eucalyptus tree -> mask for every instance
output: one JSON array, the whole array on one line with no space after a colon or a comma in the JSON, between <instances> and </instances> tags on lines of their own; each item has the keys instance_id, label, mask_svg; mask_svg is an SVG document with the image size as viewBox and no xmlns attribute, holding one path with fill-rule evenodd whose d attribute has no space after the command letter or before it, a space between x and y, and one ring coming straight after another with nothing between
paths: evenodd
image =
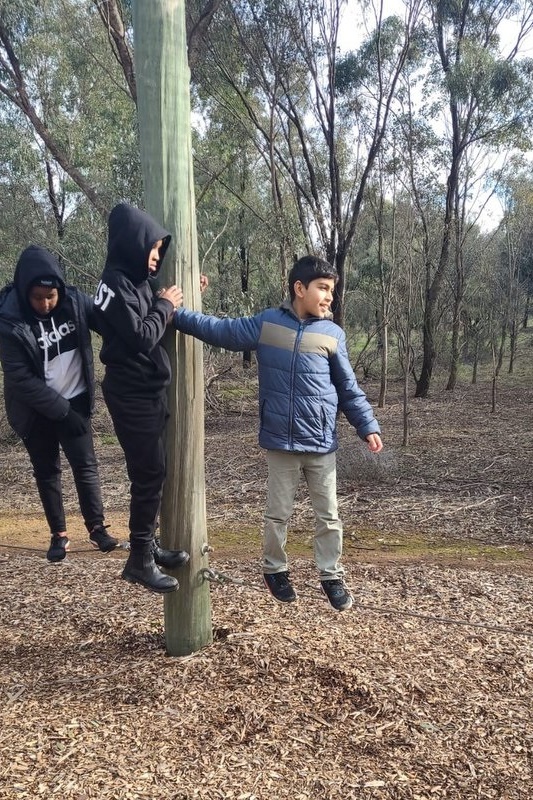
<instances>
[{"instance_id":1,"label":"eucalyptus tree","mask_svg":"<svg viewBox=\"0 0 533 800\"><path fill-rule=\"evenodd\" d=\"M26 128L20 126L18 118L7 109L0 119L0 166L2 175L0 183L0 282L4 283L12 278L14 264L21 250L28 245L30 232L43 244L50 238L55 238L55 229L52 221L47 219L35 196L38 192L44 196L46 189L40 154L32 145L32 141Z\"/></svg>"},{"instance_id":2,"label":"eucalyptus tree","mask_svg":"<svg viewBox=\"0 0 533 800\"><path fill-rule=\"evenodd\" d=\"M428 0L430 15L428 38L440 66L440 74L435 70L429 73L426 85L429 103L436 93L446 102L446 189L443 200L442 232L438 257L435 262L428 261L423 332L423 361L416 391L417 397L426 397L429 391L434 364L437 355L436 334L438 319L439 299L448 269L453 245L453 233L459 213L458 198L465 162L472 147L498 148L524 145L533 110L531 84L533 60L517 58L523 38L533 29L533 5L527 0L459 0L455 2ZM511 19L516 20L516 33L512 43L503 48L501 41L501 29Z\"/></svg>"},{"instance_id":3,"label":"eucalyptus tree","mask_svg":"<svg viewBox=\"0 0 533 800\"><path fill-rule=\"evenodd\" d=\"M463 363L472 367L471 381L474 385L477 382L480 366L492 360L496 340L501 330L501 316L502 292L497 277L500 271L502 240L501 230L479 233L478 249L482 251L483 257L476 259L475 268L467 285L461 315L463 346Z\"/></svg>"},{"instance_id":4,"label":"eucalyptus tree","mask_svg":"<svg viewBox=\"0 0 533 800\"><path fill-rule=\"evenodd\" d=\"M140 174L134 105L124 88L121 71L112 54L93 5L87 0L46 0L36 3L25 0L0 0L0 119L10 122L20 138L19 149L11 151L10 177L22 207L33 211L21 216L27 236L57 251L69 276L91 291L100 268L106 215L117 196L137 201L140 193ZM26 168L31 160L31 176ZM18 158L24 150L27 158Z\"/></svg>"},{"instance_id":5,"label":"eucalyptus tree","mask_svg":"<svg viewBox=\"0 0 533 800\"><path fill-rule=\"evenodd\" d=\"M213 89L220 99L218 87L223 80L233 93L232 112L242 136L252 141L269 172L272 215L278 231L277 239L282 278L290 265L296 249L291 219L296 213L305 249L319 251L336 266L340 276L335 304L336 319L342 323L344 313L345 267L361 209L366 185L385 131L398 78L408 53L420 6L418 0L407 3L406 20L394 26L383 20L382 5L376 7L375 31L363 48L344 64L344 80L339 83L339 34L344 3L339 0L279 0L263 5L248 0L226 7L225 18L219 17L210 30L208 57L203 70L209 84L209 71L216 67L220 79ZM216 35L223 21L226 27L224 37ZM234 57L227 59L228 40ZM227 92L221 100L228 103Z\"/></svg>"},{"instance_id":6,"label":"eucalyptus tree","mask_svg":"<svg viewBox=\"0 0 533 800\"><path fill-rule=\"evenodd\" d=\"M476 264L484 258L484 237L481 236L478 224L481 214L468 216L468 211L472 187L469 180L471 174L467 158L465 158L462 181L456 188L456 194L454 202L454 232L452 249L453 269L448 282L450 289L452 305L451 312L451 320L448 321L451 326L451 335L448 380L446 386L447 391L455 389L458 377L461 352L464 342L461 338L461 321L464 308L464 302L469 282L475 273Z\"/></svg>"},{"instance_id":7,"label":"eucalyptus tree","mask_svg":"<svg viewBox=\"0 0 533 800\"><path fill-rule=\"evenodd\" d=\"M367 202L372 212L376 234L375 243L375 258L378 288L375 295L377 331L381 364L380 371L380 388L378 402L378 408L384 408L386 400L389 364L389 337L391 312L397 278L398 266L397 250L398 245L397 210L397 189L398 185L396 171L395 154L393 149L391 162L387 162L384 149L378 155L378 170L374 184L367 193Z\"/></svg>"},{"instance_id":8,"label":"eucalyptus tree","mask_svg":"<svg viewBox=\"0 0 533 800\"><path fill-rule=\"evenodd\" d=\"M244 137L235 123L224 94L224 86L216 86L217 102L213 103L210 96L197 89L195 101L195 118L202 121L198 124L194 142L194 155L200 256L203 268L213 279L212 288L204 300L212 312L244 314L252 311L262 304L279 301L283 290L279 269L276 242L278 231L269 193L269 172L249 137Z\"/></svg>"},{"instance_id":9,"label":"eucalyptus tree","mask_svg":"<svg viewBox=\"0 0 533 800\"><path fill-rule=\"evenodd\" d=\"M123 72L128 92L135 103L137 102L137 91L133 47L133 33L131 15L131 0L92 0L106 31L111 49ZM224 0L209 0L199 3L194 0L190 0L186 5L187 37L188 60L189 66L193 74L197 64L204 56L205 35L210 24Z\"/></svg>"},{"instance_id":10,"label":"eucalyptus tree","mask_svg":"<svg viewBox=\"0 0 533 800\"><path fill-rule=\"evenodd\" d=\"M106 212L106 204L95 176L89 179L87 167L92 159L103 154L104 147L113 127L125 129L123 117L114 127L112 118L120 116L121 104L109 103L107 82L95 80L95 56L103 51L96 43L92 26L87 24L86 3L63 0L50 0L37 4L21 0L3 0L0 5L0 92L4 101L12 105L28 121L49 162L52 158L103 216ZM102 113L110 115L102 125ZM86 124L90 115L91 125Z\"/></svg>"},{"instance_id":11,"label":"eucalyptus tree","mask_svg":"<svg viewBox=\"0 0 533 800\"><path fill-rule=\"evenodd\" d=\"M416 0L403 0L403 17L399 15L385 16L385 2L361 4L371 19L371 33L357 50L342 58L336 71L335 88L344 101L341 111L342 118L349 122L352 147L347 148L352 169L347 169L344 186L339 184L338 196L342 199L343 187L345 200L338 205L339 214L332 215L337 227L337 253L334 261L339 269L340 278L338 291L341 301L344 282L344 268L357 228L369 180L384 144L392 111L397 106L398 94L404 74L411 61L418 62L418 29L423 3ZM387 319L387 286L381 266L382 311ZM384 376L385 364L382 370L382 385L381 394L384 399ZM336 318L342 323L342 306Z\"/></svg>"},{"instance_id":12,"label":"eucalyptus tree","mask_svg":"<svg viewBox=\"0 0 533 800\"><path fill-rule=\"evenodd\" d=\"M28 0L0 0L0 117L9 113L40 153L45 181L44 199L56 224L59 239L64 231L65 218L87 198L104 221L116 197L124 197L136 203L140 198L140 175L135 105L136 99L136 83L133 58L131 3L127 0ZM204 34L222 0L208 0L205 4L190 3L188 43L191 61L201 58Z\"/></svg>"},{"instance_id":13,"label":"eucalyptus tree","mask_svg":"<svg viewBox=\"0 0 533 800\"><path fill-rule=\"evenodd\" d=\"M521 317L522 328L527 328L531 301L533 294L533 167L529 161L515 159L508 169L503 182L502 197L505 212L503 222L513 243L513 248L516 254L517 263L518 301L522 303L522 310L517 312L517 318Z\"/></svg>"},{"instance_id":14,"label":"eucalyptus tree","mask_svg":"<svg viewBox=\"0 0 533 800\"><path fill-rule=\"evenodd\" d=\"M509 372L513 372L520 324L524 317L524 308L527 308L532 275L533 257L532 251L533 239L533 183L531 179L531 168L519 170L515 162L515 170L508 176L506 188L501 194L504 211L501 228L503 234L501 279L506 289L505 296L506 301L504 320L510 340ZM501 367L501 358L498 359Z\"/></svg>"},{"instance_id":15,"label":"eucalyptus tree","mask_svg":"<svg viewBox=\"0 0 533 800\"><path fill-rule=\"evenodd\" d=\"M415 331L418 327L417 314L421 312L417 305L417 299L420 295L419 279L422 273L420 259L423 250L420 246L421 230L420 218L413 203L404 195L395 206L395 211L397 234L395 241L397 272L394 295L390 310L390 325L396 336L398 355L402 376L403 414L402 413L403 427L402 446L408 446L410 437L409 413L410 405L410 381L415 368L415 352L414 339Z\"/></svg>"}]
</instances>

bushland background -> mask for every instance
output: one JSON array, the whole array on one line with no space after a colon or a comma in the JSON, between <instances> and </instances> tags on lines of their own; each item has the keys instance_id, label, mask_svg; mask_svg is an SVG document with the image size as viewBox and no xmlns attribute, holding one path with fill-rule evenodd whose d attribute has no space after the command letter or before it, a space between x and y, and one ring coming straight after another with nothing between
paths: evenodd
<instances>
[{"instance_id":1,"label":"bushland background","mask_svg":"<svg viewBox=\"0 0 533 800\"><path fill-rule=\"evenodd\" d=\"M250 353L233 357L206 351L206 476L211 564L232 581L211 588L215 644L185 660L165 656L161 600L119 581L124 550L105 557L89 549L69 478L65 472L72 551L64 564L51 567L44 558L48 540L24 450L0 420L0 798L231 800L376 798L529 800L532 794L532 668L532 391L530 301L533 290L532 36L533 8L529 0L450 3L410 0L387 3L332 0L274 0L269 3L186 0L200 269L211 279L204 308L216 314L246 314L280 302L293 257L316 251L339 269L334 318L345 327L354 366L383 426L385 451L372 458L342 422L338 494L345 527L345 565L356 603L350 614L335 614L320 596L311 557L312 519L303 489L292 521L289 549L299 604L288 609L276 607L260 583L260 531L265 485L264 463L256 442L256 376ZM119 199L143 205L130 0L0 0L0 278L8 283L21 250L33 241L58 254L68 280L93 293L104 260L107 213ZM109 524L125 540L128 487L122 457L100 399L94 423Z\"/></svg>"}]
</instances>

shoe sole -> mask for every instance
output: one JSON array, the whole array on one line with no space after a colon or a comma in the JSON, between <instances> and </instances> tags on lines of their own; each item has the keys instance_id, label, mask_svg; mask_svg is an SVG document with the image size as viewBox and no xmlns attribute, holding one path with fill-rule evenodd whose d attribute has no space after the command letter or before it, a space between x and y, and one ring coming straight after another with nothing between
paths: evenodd
<instances>
[{"instance_id":1,"label":"shoe sole","mask_svg":"<svg viewBox=\"0 0 533 800\"><path fill-rule=\"evenodd\" d=\"M91 540L89 540L91 545L96 549L103 553L106 553L111 552L116 549L119 545L119 544L118 540L115 545L114 543L113 545L106 548L105 549L101 547L95 542Z\"/></svg>"},{"instance_id":2,"label":"shoe sole","mask_svg":"<svg viewBox=\"0 0 533 800\"><path fill-rule=\"evenodd\" d=\"M351 599L341 606L335 606L325 592L323 592L325 598L329 603L332 608L336 611L340 612L350 610L353 605L353 598L349 597Z\"/></svg>"},{"instance_id":3,"label":"shoe sole","mask_svg":"<svg viewBox=\"0 0 533 800\"><path fill-rule=\"evenodd\" d=\"M179 584L166 588L156 588L150 584L148 584L134 577L127 574L122 573L121 578L127 582L133 584L137 584L141 586L151 592L157 594L164 594L171 593L179 589Z\"/></svg>"},{"instance_id":4,"label":"shoe sole","mask_svg":"<svg viewBox=\"0 0 533 800\"><path fill-rule=\"evenodd\" d=\"M349 603L345 604L341 607L336 609L333 605L332 607L336 610L340 612L350 610L353 606L353 601L352 599Z\"/></svg>"}]
</instances>

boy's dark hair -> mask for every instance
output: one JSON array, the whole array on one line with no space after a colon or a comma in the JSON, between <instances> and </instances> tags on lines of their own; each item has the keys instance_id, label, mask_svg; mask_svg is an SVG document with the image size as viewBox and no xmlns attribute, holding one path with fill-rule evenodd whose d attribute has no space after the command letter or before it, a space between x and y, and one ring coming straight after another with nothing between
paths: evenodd
<instances>
[{"instance_id":1,"label":"boy's dark hair","mask_svg":"<svg viewBox=\"0 0 533 800\"><path fill-rule=\"evenodd\" d=\"M294 285L298 280L307 288L311 281L321 278L329 278L337 282L338 278L338 274L336 268L321 258L312 255L308 255L297 260L290 271L288 278L288 282L291 301L295 299Z\"/></svg>"}]
</instances>

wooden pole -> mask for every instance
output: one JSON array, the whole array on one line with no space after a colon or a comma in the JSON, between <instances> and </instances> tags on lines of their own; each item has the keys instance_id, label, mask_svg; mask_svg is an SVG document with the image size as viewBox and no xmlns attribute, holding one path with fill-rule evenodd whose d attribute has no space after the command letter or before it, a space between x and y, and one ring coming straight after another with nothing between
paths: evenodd
<instances>
[{"instance_id":1,"label":"wooden pole","mask_svg":"<svg viewBox=\"0 0 533 800\"><path fill-rule=\"evenodd\" d=\"M189 81L185 21L185 0L133 0L133 11L135 55L141 159L143 171L146 209L172 234L172 246L164 261L161 279L165 285L176 284L183 287L186 306L200 308L199 275L192 160ZM169 329L166 342L173 369L173 378L169 393L170 416L167 437L167 473L160 522L162 545L170 549L184 549L191 553L190 565L176 572L180 585L180 591L164 596L166 647L169 654L175 656L187 655L212 642L212 629L209 584L201 578L201 570L209 565L202 549L207 540L205 501L204 449L204 392L202 343Z\"/></svg>"}]
</instances>

